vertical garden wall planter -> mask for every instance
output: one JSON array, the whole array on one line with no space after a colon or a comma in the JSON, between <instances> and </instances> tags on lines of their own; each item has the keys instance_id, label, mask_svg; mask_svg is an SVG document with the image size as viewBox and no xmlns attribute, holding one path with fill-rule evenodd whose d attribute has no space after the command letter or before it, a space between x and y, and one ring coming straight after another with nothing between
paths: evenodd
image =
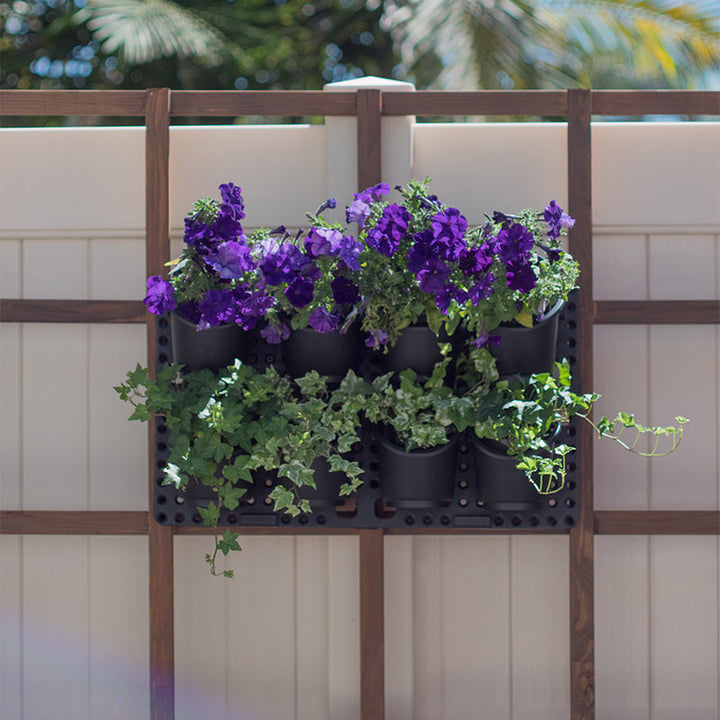
<instances>
[{"instance_id":1,"label":"vertical garden wall planter","mask_svg":"<svg viewBox=\"0 0 720 720\"><path fill-rule=\"evenodd\" d=\"M227 324L198 331L195 324L182 317L176 312L172 312L170 316L173 356L174 362L184 364L186 370L191 371L208 368L216 371L233 363L236 358L244 358L248 341L247 333L236 324Z\"/></svg>"},{"instance_id":2,"label":"vertical garden wall planter","mask_svg":"<svg viewBox=\"0 0 720 720\"><path fill-rule=\"evenodd\" d=\"M345 333L329 333L321 334L310 328L296 329L282 345L286 371L293 377L300 377L311 370L315 370L322 375L327 376L329 382L339 382L349 369L358 369L361 359L361 345L358 331L352 327Z\"/></svg>"},{"instance_id":3,"label":"vertical garden wall planter","mask_svg":"<svg viewBox=\"0 0 720 720\"><path fill-rule=\"evenodd\" d=\"M503 376L518 374L523 375L550 371L555 361L560 313L565 303L559 300L541 320L531 327L524 327L516 323L502 324L492 332L502 337L499 345L489 347L496 360L498 372Z\"/></svg>"},{"instance_id":4,"label":"vertical garden wall planter","mask_svg":"<svg viewBox=\"0 0 720 720\"><path fill-rule=\"evenodd\" d=\"M427 325L417 324L405 328L401 333L395 345L388 349L387 354L379 354L379 364L384 372L392 371L397 372L410 368L422 377L429 377L432 373L435 364L442 358L438 338Z\"/></svg>"},{"instance_id":5,"label":"vertical garden wall planter","mask_svg":"<svg viewBox=\"0 0 720 720\"><path fill-rule=\"evenodd\" d=\"M376 431L380 483L383 499L396 508L435 508L449 505L453 496L457 455L457 437L445 445L425 450L417 450L409 452L389 441L382 431Z\"/></svg>"},{"instance_id":6,"label":"vertical garden wall planter","mask_svg":"<svg viewBox=\"0 0 720 720\"><path fill-rule=\"evenodd\" d=\"M478 499L487 507L492 510L522 511L540 509L544 499L529 481L524 472L515 468L519 459L507 455L503 446L496 442L472 437L470 443L472 450Z\"/></svg>"}]
</instances>

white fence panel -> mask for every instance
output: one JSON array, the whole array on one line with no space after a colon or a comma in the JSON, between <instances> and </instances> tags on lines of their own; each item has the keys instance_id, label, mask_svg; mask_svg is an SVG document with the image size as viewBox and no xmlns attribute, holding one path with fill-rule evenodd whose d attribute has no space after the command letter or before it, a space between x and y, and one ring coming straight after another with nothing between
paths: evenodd
<instances>
[{"instance_id":1,"label":"white fence panel","mask_svg":"<svg viewBox=\"0 0 720 720\"><path fill-rule=\"evenodd\" d=\"M554 718L567 717L569 702L567 537L388 537L386 575L388 716L392 718ZM357 539L244 537L235 583L208 577L203 558L211 538L176 538L176 649L178 717L218 719L243 711L267 718L358 718ZM3 538L3 706L9 717L41 717L41 702L78 718L102 716L112 698L139 697L131 716L143 718L147 704L147 567L145 538ZM28 324L2 326L2 508L7 509L145 509L146 428L125 422L128 411L110 389L144 354L144 327ZM3 297L139 299L144 292L144 130L124 129L3 131L0 135L3 228L0 237ZM598 299L711 299L720 297L719 125L594 125L595 286ZM607 720L666 720L671 717L709 718L718 705L718 539L674 538L597 538L598 717ZM650 463L601 441L596 450L596 502L598 509L718 509L720 330L716 327L597 326L595 373L601 413L627 407L649 422L668 423L676 412L692 418L677 456ZM327 126L174 128L171 132L171 224L179 238L184 215L198 196L216 195L219 183L233 181L244 189L249 225L304 224L304 213L332 194L342 208L353 183L355 146L330 144L353 129L342 119L328 119ZM384 150L391 183L429 174L434 192L480 224L485 212L567 202L566 124L401 125L383 125L402 144ZM69 653L58 672L47 635L35 632L41 626L56 632L57 645ZM41 180L55 190L39 212L34 191ZM22 615L19 632L5 618L18 606ZM39 683L46 689L41 698L30 690Z\"/></svg>"}]
</instances>

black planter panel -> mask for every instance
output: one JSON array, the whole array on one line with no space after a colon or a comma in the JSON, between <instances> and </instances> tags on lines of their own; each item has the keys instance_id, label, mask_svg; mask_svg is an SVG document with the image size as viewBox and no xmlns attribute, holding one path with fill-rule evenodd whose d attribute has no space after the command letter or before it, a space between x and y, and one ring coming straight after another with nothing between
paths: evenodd
<instances>
[{"instance_id":1,"label":"black planter panel","mask_svg":"<svg viewBox=\"0 0 720 720\"><path fill-rule=\"evenodd\" d=\"M371 528L453 528L484 529L502 532L513 529L542 530L568 530L577 523L579 500L579 448L569 455L566 484L562 490L549 495L531 494L520 500L510 497L506 499L483 491L482 473L489 471L476 459L471 438L461 435L457 442L451 493L436 507L425 507L428 503L420 501L414 508L412 501L402 501L402 507L395 507L383 497L381 482L381 451L374 428L364 428L361 446L350 458L358 461L364 469L363 484L353 496L340 505L326 504L323 500L313 501L313 513L294 517L273 511L273 504L268 495L278 480L274 475L259 476L249 488L239 507L233 511L221 510L220 527L296 527ZM162 525L193 526L204 524L196 508L210 502L212 491L200 485L180 491L170 485L163 485L163 468L168 456L171 439L161 417L155 420L156 439L155 460L154 518ZM579 381L580 369L577 357L579 317L574 293L558 315L557 359L567 358L572 368L575 392L580 392ZM254 332L240 359L260 370L272 363L281 373L286 370L287 344L269 345ZM158 318L157 349L157 364L172 362L171 326L167 315ZM360 374L370 378L384 369L373 354L359 348L357 369ZM561 430L556 440L575 447L577 426L575 420Z\"/></svg>"}]
</instances>

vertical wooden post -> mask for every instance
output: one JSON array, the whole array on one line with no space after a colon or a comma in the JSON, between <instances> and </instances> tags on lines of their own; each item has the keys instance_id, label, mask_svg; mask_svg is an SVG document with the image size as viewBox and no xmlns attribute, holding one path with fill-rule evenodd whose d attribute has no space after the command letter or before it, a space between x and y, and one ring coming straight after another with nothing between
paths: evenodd
<instances>
[{"instance_id":1,"label":"vertical wooden post","mask_svg":"<svg viewBox=\"0 0 720 720\"><path fill-rule=\"evenodd\" d=\"M359 530L360 554L360 643L361 665L361 720L384 720L385 715L384 668L384 553L383 546L384 538L383 529Z\"/></svg>"},{"instance_id":2,"label":"vertical wooden post","mask_svg":"<svg viewBox=\"0 0 720 720\"><path fill-rule=\"evenodd\" d=\"M381 144L381 127L382 97L380 89L358 89L357 94L357 136L358 170L358 192L382 181Z\"/></svg>"},{"instance_id":3,"label":"vertical wooden post","mask_svg":"<svg viewBox=\"0 0 720 720\"><path fill-rule=\"evenodd\" d=\"M594 510L593 487L593 450L591 429L586 424L579 428L580 468L580 503L578 524L570 531L570 570L571 720L593 720L595 715L594 666ZM576 222L570 233L570 252L580 262L581 274L579 305L580 318L579 349L580 379L582 390L592 390L593 372L593 315L592 256L591 104L591 90L568 90L568 160L569 212Z\"/></svg>"},{"instance_id":4,"label":"vertical wooden post","mask_svg":"<svg viewBox=\"0 0 720 720\"><path fill-rule=\"evenodd\" d=\"M150 716L152 720L174 720L173 561L173 532L171 527L164 527L156 523L152 513L155 473L153 452L154 444L154 428L150 422L149 437L149 500L150 514L148 526L149 556L149 604ZM146 270L148 275L165 274L165 264L169 259L169 137L170 89L152 89L147 92L145 120L146 124ZM152 373L155 363L155 317L150 315L147 326L148 364Z\"/></svg>"}]
</instances>

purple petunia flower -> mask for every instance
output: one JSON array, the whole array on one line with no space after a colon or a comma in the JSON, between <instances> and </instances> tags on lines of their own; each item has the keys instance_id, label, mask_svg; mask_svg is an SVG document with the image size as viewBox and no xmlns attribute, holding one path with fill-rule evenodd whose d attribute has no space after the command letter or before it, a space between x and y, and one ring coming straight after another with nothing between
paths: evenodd
<instances>
[{"instance_id":1,"label":"purple petunia flower","mask_svg":"<svg viewBox=\"0 0 720 720\"><path fill-rule=\"evenodd\" d=\"M296 277L288 286L285 290L285 294L290 303L296 308L303 308L311 302L314 292L314 283L310 280L300 277Z\"/></svg>"},{"instance_id":2,"label":"purple petunia flower","mask_svg":"<svg viewBox=\"0 0 720 720\"><path fill-rule=\"evenodd\" d=\"M176 309L176 301L174 295L174 290L170 282L166 281L159 275L148 277L146 284L148 292L143 301L151 313L160 314Z\"/></svg>"},{"instance_id":3,"label":"purple petunia flower","mask_svg":"<svg viewBox=\"0 0 720 720\"><path fill-rule=\"evenodd\" d=\"M213 248L217 246L218 242L209 226L200 221L194 220L190 217L185 217L184 220L185 227L184 238L185 243L201 251L202 248Z\"/></svg>"},{"instance_id":4,"label":"purple petunia flower","mask_svg":"<svg viewBox=\"0 0 720 720\"><path fill-rule=\"evenodd\" d=\"M231 183L220 184L219 188L221 195L222 203L232 209L237 219L242 219L245 217L244 208L244 203L241 192L241 188Z\"/></svg>"},{"instance_id":5,"label":"purple petunia flower","mask_svg":"<svg viewBox=\"0 0 720 720\"><path fill-rule=\"evenodd\" d=\"M467 227L467 221L460 211L454 208L449 208L444 211L436 214L432 219L433 243L438 249L438 254L444 259L450 261L457 261L466 246L464 238Z\"/></svg>"},{"instance_id":6,"label":"purple petunia flower","mask_svg":"<svg viewBox=\"0 0 720 720\"><path fill-rule=\"evenodd\" d=\"M365 346L373 348L377 348L387 343L388 336L386 331L380 330L371 330L368 336L365 341Z\"/></svg>"},{"instance_id":7,"label":"purple petunia flower","mask_svg":"<svg viewBox=\"0 0 720 720\"><path fill-rule=\"evenodd\" d=\"M228 289L221 290L210 290L205 294L205 298L197 305L200 312L200 320L197 325L198 330L205 329L234 321L235 313L235 304L236 300L232 290Z\"/></svg>"},{"instance_id":8,"label":"purple petunia flower","mask_svg":"<svg viewBox=\"0 0 720 720\"><path fill-rule=\"evenodd\" d=\"M489 268L492 264L494 256L493 244L487 241L478 247L467 248L461 252L459 259L459 268L467 275L474 275L483 272Z\"/></svg>"},{"instance_id":9,"label":"purple petunia flower","mask_svg":"<svg viewBox=\"0 0 720 720\"><path fill-rule=\"evenodd\" d=\"M330 284L333 292L333 300L340 305L357 303L360 299L358 286L347 278L343 276L336 276Z\"/></svg>"},{"instance_id":10,"label":"purple petunia flower","mask_svg":"<svg viewBox=\"0 0 720 720\"><path fill-rule=\"evenodd\" d=\"M275 299L261 291L256 291L251 293L246 292L244 297L236 302L235 309L235 322L247 331L255 328L257 323L275 303Z\"/></svg>"},{"instance_id":11,"label":"purple petunia flower","mask_svg":"<svg viewBox=\"0 0 720 720\"><path fill-rule=\"evenodd\" d=\"M425 292L432 294L441 293L444 287L444 283L452 271L445 263L435 257L426 262L422 269L417 274L420 288Z\"/></svg>"},{"instance_id":12,"label":"purple petunia flower","mask_svg":"<svg viewBox=\"0 0 720 720\"><path fill-rule=\"evenodd\" d=\"M502 339L500 335L490 335L483 325L483 329L480 335L474 340L470 341L470 344L474 345L479 348L487 346L498 346Z\"/></svg>"},{"instance_id":13,"label":"purple petunia flower","mask_svg":"<svg viewBox=\"0 0 720 720\"><path fill-rule=\"evenodd\" d=\"M289 283L307 266L311 264L311 260L295 246L289 243L279 244L273 240L268 240L263 242L263 256L259 266L262 276L262 283L272 285L278 285L284 282Z\"/></svg>"},{"instance_id":14,"label":"purple petunia flower","mask_svg":"<svg viewBox=\"0 0 720 720\"><path fill-rule=\"evenodd\" d=\"M498 257L505 264L515 264L525 262L534 245L534 237L526 227L518 223L514 223L508 228L503 228L497 235L495 246Z\"/></svg>"},{"instance_id":15,"label":"purple petunia flower","mask_svg":"<svg viewBox=\"0 0 720 720\"><path fill-rule=\"evenodd\" d=\"M508 287L513 290L518 290L525 293L530 292L536 285L537 279L532 267L529 262L522 261L517 263L509 263L506 267L506 282Z\"/></svg>"},{"instance_id":16,"label":"purple petunia flower","mask_svg":"<svg viewBox=\"0 0 720 720\"><path fill-rule=\"evenodd\" d=\"M333 254L339 249L343 236L339 230L326 228L318 228L312 227L305 240L305 249L308 255L313 258L322 255L329 255Z\"/></svg>"},{"instance_id":17,"label":"purple petunia flower","mask_svg":"<svg viewBox=\"0 0 720 720\"><path fill-rule=\"evenodd\" d=\"M260 335L270 344L279 344L283 341L288 339L291 333L290 329L284 322L280 322L277 324L269 324L260 331Z\"/></svg>"},{"instance_id":18,"label":"purple petunia flower","mask_svg":"<svg viewBox=\"0 0 720 720\"><path fill-rule=\"evenodd\" d=\"M477 282L469 289L468 294L470 300L474 306L477 306L480 301L489 297L493 292L493 288L492 286L495 280L495 277L493 273L488 273Z\"/></svg>"},{"instance_id":19,"label":"purple petunia flower","mask_svg":"<svg viewBox=\"0 0 720 720\"><path fill-rule=\"evenodd\" d=\"M415 242L408 252L407 259L407 267L413 274L417 274L428 262L437 257L436 253L432 245L433 236L432 230L428 229L414 234Z\"/></svg>"},{"instance_id":20,"label":"purple petunia flower","mask_svg":"<svg viewBox=\"0 0 720 720\"><path fill-rule=\"evenodd\" d=\"M357 222L362 228L371 212L371 204L380 200L381 197L388 194L390 189L388 184L381 183L374 186L369 187L359 193L354 194L354 200L346 209L346 223Z\"/></svg>"},{"instance_id":21,"label":"purple petunia flower","mask_svg":"<svg viewBox=\"0 0 720 720\"><path fill-rule=\"evenodd\" d=\"M309 315L308 322L311 327L319 333L327 333L334 332L337 328L340 321L340 317L331 313L322 307L318 307Z\"/></svg>"},{"instance_id":22,"label":"purple petunia flower","mask_svg":"<svg viewBox=\"0 0 720 720\"><path fill-rule=\"evenodd\" d=\"M452 283L447 283L440 292L435 295L435 300L436 306L440 309L443 314L447 315L450 305L453 300L461 304L467 300L468 295L463 291Z\"/></svg>"},{"instance_id":23,"label":"purple petunia flower","mask_svg":"<svg viewBox=\"0 0 720 720\"><path fill-rule=\"evenodd\" d=\"M571 228L575 225L575 220L562 210L555 200L552 200L549 205L545 207L544 214L545 221L548 225L548 236L555 241L560 235L562 228Z\"/></svg>"},{"instance_id":24,"label":"purple petunia flower","mask_svg":"<svg viewBox=\"0 0 720 720\"><path fill-rule=\"evenodd\" d=\"M367 244L374 249L387 257L392 257L406 233L411 219L410 213L403 207L395 203L384 208L383 212L376 226L368 232Z\"/></svg>"},{"instance_id":25,"label":"purple petunia flower","mask_svg":"<svg viewBox=\"0 0 720 720\"><path fill-rule=\"evenodd\" d=\"M224 279L238 279L246 272L255 268L256 266L251 257L250 249L245 244L232 240L223 243L218 246L216 250L209 253L204 258L206 263L211 267Z\"/></svg>"},{"instance_id":26,"label":"purple petunia flower","mask_svg":"<svg viewBox=\"0 0 720 720\"><path fill-rule=\"evenodd\" d=\"M347 269L354 271L359 271L361 267L359 260L360 253L364 247L362 243L349 236L343 236L338 246L333 254L337 256Z\"/></svg>"}]
</instances>

